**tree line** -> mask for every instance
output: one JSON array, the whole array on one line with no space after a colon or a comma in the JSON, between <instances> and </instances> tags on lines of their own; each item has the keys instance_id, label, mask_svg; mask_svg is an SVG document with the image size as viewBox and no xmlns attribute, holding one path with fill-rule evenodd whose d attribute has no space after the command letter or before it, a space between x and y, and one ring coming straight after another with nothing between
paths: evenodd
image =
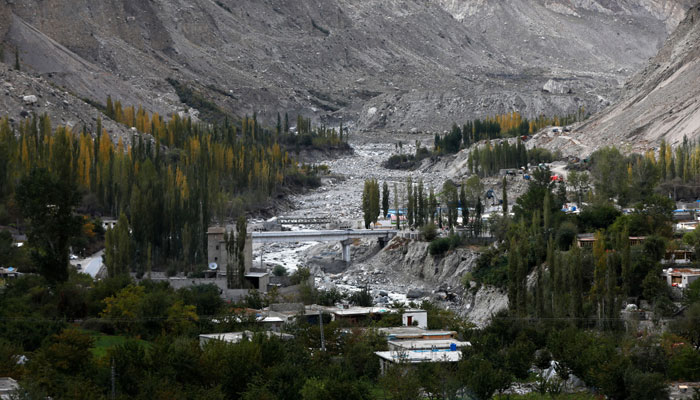
<instances>
[{"instance_id":1,"label":"tree line","mask_svg":"<svg viewBox=\"0 0 700 400\"><path fill-rule=\"evenodd\" d=\"M20 210L17 196L22 194L22 187L31 188L32 202L50 201L54 185L67 194L61 198L63 210L79 209L83 214L119 217L123 213L129 224L129 247L122 238L123 261L130 265L119 267L128 270L146 271L148 261L154 265L199 263L206 259L206 229L211 222L221 222L265 204L269 198L283 189L318 185L317 167L298 164L278 142L273 131L256 128L255 120L243 119L240 124L214 125L197 124L174 115L166 122L156 115L150 117L141 110L135 111L131 107L121 111L118 104L113 106L116 119L120 113L127 122L131 121L146 133L114 141L102 127L102 122L98 118L95 133L84 130L75 132L65 127L53 128L48 116L35 116L20 121L16 128L12 128L7 117L0 121L0 220L9 221L25 220L23 225L32 229L41 219L41 203L32 209ZM75 230L66 224L65 228L75 237ZM35 182L46 183L44 192Z\"/></svg>"}]
</instances>

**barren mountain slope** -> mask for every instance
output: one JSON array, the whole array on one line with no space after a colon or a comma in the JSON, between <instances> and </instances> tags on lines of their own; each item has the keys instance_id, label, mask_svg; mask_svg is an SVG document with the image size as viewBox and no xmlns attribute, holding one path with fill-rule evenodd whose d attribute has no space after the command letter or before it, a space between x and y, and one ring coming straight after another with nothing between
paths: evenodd
<instances>
[{"instance_id":1,"label":"barren mountain slope","mask_svg":"<svg viewBox=\"0 0 700 400\"><path fill-rule=\"evenodd\" d=\"M617 3L604 0L404 0L302 0L298 1L268 0L110 0L106 1L70 0L0 0L0 23L0 37L10 50L17 45L23 65L83 97L103 103L108 93L128 104L142 104L155 112L168 113L182 107L174 90L164 79L169 76L196 88L227 110L240 114L256 112L270 121L278 111L289 111L333 122L341 118L362 128L387 130L440 129L467 118L517 109L531 116L541 113L566 114L583 105L592 112L605 106L619 84L645 60L654 55L668 32L683 15L689 0L625 0Z\"/></svg>"},{"instance_id":2,"label":"barren mountain slope","mask_svg":"<svg viewBox=\"0 0 700 400\"><path fill-rule=\"evenodd\" d=\"M700 138L700 5L696 5L688 13L685 19L671 36L656 57L651 60L645 69L638 73L625 85L621 99L618 103L593 118L582 127L576 136L582 141L596 147L611 144L619 144L624 143L633 149L642 150L654 147L663 139L672 144L679 144L685 136L693 140Z\"/></svg>"}]
</instances>

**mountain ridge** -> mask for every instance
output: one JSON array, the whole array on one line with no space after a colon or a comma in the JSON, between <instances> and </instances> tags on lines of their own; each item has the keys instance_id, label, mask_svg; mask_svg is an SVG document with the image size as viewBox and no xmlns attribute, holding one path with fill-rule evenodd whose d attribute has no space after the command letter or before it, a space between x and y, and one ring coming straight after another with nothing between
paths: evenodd
<instances>
[{"instance_id":1,"label":"mountain ridge","mask_svg":"<svg viewBox=\"0 0 700 400\"><path fill-rule=\"evenodd\" d=\"M164 1L117 0L105 2L54 0L15 0L0 9L1 18L12 21L2 39L10 48L19 47L21 60L29 70L94 102L104 102L107 93L127 104L138 104L165 115L186 108L164 78L173 78L201 92L225 110L238 115L257 113L260 119L273 122L277 112L300 114L334 125L342 121L359 129L387 131L441 130L466 119L517 110L531 117L544 113L549 115L573 113L581 106L595 112L615 100L618 85L656 51L688 1L626 0L619 10L605 8L602 1L541 1L509 0L502 2L479 0L394 1L308 0L291 3L277 0ZM476 13L458 20L459 7L468 7ZM656 13L645 11L649 7L662 10Z\"/></svg>"},{"instance_id":2,"label":"mountain ridge","mask_svg":"<svg viewBox=\"0 0 700 400\"><path fill-rule=\"evenodd\" d=\"M673 146L682 143L684 136L694 140L700 138L700 54L700 3L692 7L683 21L669 38L657 55L649 61L646 67L631 77L622 89L620 101L592 118L580 127L578 135L582 141L592 144L592 149L607 145L618 144L633 150L641 151L655 148L663 139Z\"/></svg>"}]
</instances>

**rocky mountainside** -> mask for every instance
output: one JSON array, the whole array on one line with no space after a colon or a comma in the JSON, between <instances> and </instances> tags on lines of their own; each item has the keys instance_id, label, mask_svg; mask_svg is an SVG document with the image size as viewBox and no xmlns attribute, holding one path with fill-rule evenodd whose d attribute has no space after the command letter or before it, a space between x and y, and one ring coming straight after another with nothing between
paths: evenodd
<instances>
[{"instance_id":1,"label":"rocky mountainside","mask_svg":"<svg viewBox=\"0 0 700 400\"><path fill-rule=\"evenodd\" d=\"M689 10L685 19L670 37L656 57L654 57L642 71L634 75L624 87L619 103L599 114L583 125L575 136L592 149L600 146L616 144L630 149L643 150L655 147L663 139L672 144L681 143L684 136L697 140L700 136L700 3Z\"/></svg>"},{"instance_id":2,"label":"rocky mountainside","mask_svg":"<svg viewBox=\"0 0 700 400\"><path fill-rule=\"evenodd\" d=\"M19 49L21 63L29 70L83 98L104 103L107 93L127 104L141 104L153 111L170 113L184 107L167 78L173 78L198 91L224 109L239 115L257 113L262 119L272 120L278 111L289 111L332 123L343 120L362 129L406 131L444 129L454 121L516 109L528 115L570 113L582 106L594 112L613 100L617 87L655 52L683 16L691 0L407 0L303 0L291 2L279 0L109 0L0 0L0 38L5 48L5 61L12 62L14 48Z\"/></svg>"}]
</instances>

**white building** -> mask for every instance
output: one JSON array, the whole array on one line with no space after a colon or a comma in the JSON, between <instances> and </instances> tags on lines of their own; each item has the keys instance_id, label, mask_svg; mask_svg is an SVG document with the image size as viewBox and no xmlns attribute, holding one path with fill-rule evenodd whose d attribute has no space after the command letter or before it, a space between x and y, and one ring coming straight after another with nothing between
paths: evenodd
<instances>
[{"instance_id":1,"label":"white building","mask_svg":"<svg viewBox=\"0 0 700 400\"><path fill-rule=\"evenodd\" d=\"M391 364L404 363L413 364L441 362L447 362L452 363L460 361L462 357L462 352L458 350L445 349L447 350L408 350L388 351L374 352L380 359L381 374L384 374Z\"/></svg>"},{"instance_id":2,"label":"white building","mask_svg":"<svg viewBox=\"0 0 700 400\"><path fill-rule=\"evenodd\" d=\"M427 311L414 309L409 309L404 312L402 316L402 326L415 326L420 328L427 329L428 325L427 316Z\"/></svg>"},{"instance_id":3,"label":"white building","mask_svg":"<svg viewBox=\"0 0 700 400\"><path fill-rule=\"evenodd\" d=\"M686 288L695 281L700 278L700 269L692 268L669 268L663 270L662 274L666 279L669 286L676 287L682 289Z\"/></svg>"}]
</instances>

